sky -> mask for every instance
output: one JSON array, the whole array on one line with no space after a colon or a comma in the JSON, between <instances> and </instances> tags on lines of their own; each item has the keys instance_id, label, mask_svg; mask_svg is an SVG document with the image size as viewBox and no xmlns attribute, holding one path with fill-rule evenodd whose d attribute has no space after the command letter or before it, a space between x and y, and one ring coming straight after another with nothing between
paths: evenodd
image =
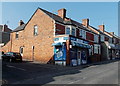
<instances>
[{"instance_id":1,"label":"sky","mask_svg":"<svg viewBox=\"0 0 120 86\"><path fill-rule=\"evenodd\" d=\"M57 14L57 10L62 9L60 8L65 8L67 11L67 17L68 17L77 21L81 23L82 23L82 19L84 19L89 18L90 24L91 25L94 27L98 28L98 25L104 24L105 26L105 30L109 32L115 32L116 35L118 35L118 2L3 2L2 5L2 24L6 24L12 29L14 29L19 26L18 25L19 20L23 20L26 24L30 18L38 7L39 7L53 13Z\"/></svg>"}]
</instances>

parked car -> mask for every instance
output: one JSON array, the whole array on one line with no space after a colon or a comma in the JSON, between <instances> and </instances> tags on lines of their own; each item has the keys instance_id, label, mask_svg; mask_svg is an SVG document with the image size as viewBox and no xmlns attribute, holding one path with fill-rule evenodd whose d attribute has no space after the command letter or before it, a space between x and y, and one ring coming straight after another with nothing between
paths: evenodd
<instances>
[{"instance_id":1,"label":"parked car","mask_svg":"<svg viewBox=\"0 0 120 86\"><path fill-rule=\"evenodd\" d=\"M5 61L15 62L16 61L22 62L22 57L20 53L14 52L8 52L2 55L2 60Z\"/></svg>"}]
</instances>

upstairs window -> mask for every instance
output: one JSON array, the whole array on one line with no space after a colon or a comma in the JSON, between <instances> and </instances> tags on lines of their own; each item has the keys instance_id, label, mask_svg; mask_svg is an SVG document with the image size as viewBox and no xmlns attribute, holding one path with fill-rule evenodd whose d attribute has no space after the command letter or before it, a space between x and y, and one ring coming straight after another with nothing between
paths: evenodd
<instances>
[{"instance_id":1,"label":"upstairs window","mask_svg":"<svg viewBox=\"0 0 120 86\"><path fill-rule=\"evenodd\" d=\"M38 26L36 24L34 27L34 34L35 36L38 35Z\"/></svg>"},{"instance_id":2,"label":"upstairs window","mask_svg":"<svg viewBox=\"0 0 120 86\"><path fill-rule=\"evenodd\" d=\"M82 38L86 39L86 31L84 30L82 30Z\"/></svg>"},{"instance_id":3,"label":"upstairs window","mask_svg":"<svg viewBox=\"0 0 120 86\"><path fill-rule=\"evenodd\" d=\"M75 33L76 35L75 31L76 33L75 28L72 28L72 30L71 35L76 36Z\"/></svg>"},{"instance_id":4,"label":"upstairs window","mask_svg":"<svg viewBox=\"0 0 120 86\"><path fill-rule=\"evenodd\" d=\"M79 36L82 37L82 30L80 28L79 32Z\"/></svg>"},{"instance_id":5,"label":"upstairs window","mask_svg":"<svg viewBox=\"0 0 120 86\"><path fill-rule=\"evenodd\" d=\"M16 38L17 40L19 36L19 32L16 32Z\"/></svg>"},{"instance_id":6,"label":"upstairs window","mask_svg":"<svg viewBox=\"0 0 120 86\"><path fill-rule=\"evenodd\" d=\"M70 36L70 27L67 27L66 30L66 34L69 34Z\"/></svg>"}]
</instances>

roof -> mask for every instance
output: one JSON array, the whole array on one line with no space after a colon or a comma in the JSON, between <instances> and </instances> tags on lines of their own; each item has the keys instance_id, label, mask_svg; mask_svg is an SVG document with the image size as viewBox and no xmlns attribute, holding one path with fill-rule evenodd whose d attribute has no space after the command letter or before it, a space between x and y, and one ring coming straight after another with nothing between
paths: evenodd
<instances>
[{"instance_id":1,"label":"roof","mask_svg":"<svg viewBox=\"0 0 120 86\"><path fill-rule=\"evenodd\" d=\"M106 35L104 36L110 37L101 31L92 26L89 25L89 26L97 31L101 34Z\"/></svg>"},{"instance_id":2,"label":"roof","mask_svg":"<svg viewBox=\"0 0 120 86\"><path fill-rule=\"evenodd\" d=\"M41 10L45 13L56 21L63 23L64 23L64 21L61 17L57 15L47 11L41 8L38 8Z\"/></svg>"},{"instance_id":3,"label":"roof","mask_svg":"<svg viewBox=\"0 0 120 86\"><path fill-rule=\"evenodd\" d=\"M24 30L24 28L26 24L22 24L24 25L19 26L15 29L11 32L15 32L19 31Z\"/></svg>"}]
</instances>

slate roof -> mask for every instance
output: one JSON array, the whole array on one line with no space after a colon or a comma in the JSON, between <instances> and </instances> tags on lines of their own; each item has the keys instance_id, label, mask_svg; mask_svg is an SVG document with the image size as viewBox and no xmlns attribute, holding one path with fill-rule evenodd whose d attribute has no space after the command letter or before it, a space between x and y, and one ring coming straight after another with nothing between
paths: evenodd
<instances>
[{"instance_id":1,"label":"slate roof","mask_svg":"<svg viewBox=\"0 0 120 86\"><path fill-rule=\"evenodd\" d=\"M26 24L22 24L24 25L19 26L15 29L11 32L15 32L19 31L24 30L24 28Z\"/></svg>"},{"instance_id":2,"label":"slate roof","mask_svg":"<svg viewBox=\"0 0 120 86\"><path fill-rule=\"evenodd\" d=\"M56 21L63 23L64 23L64 21L61 17L57 15L47 11L43 9L39 8L41 10L45 13Z\"/></svg>"}]
</instances>

